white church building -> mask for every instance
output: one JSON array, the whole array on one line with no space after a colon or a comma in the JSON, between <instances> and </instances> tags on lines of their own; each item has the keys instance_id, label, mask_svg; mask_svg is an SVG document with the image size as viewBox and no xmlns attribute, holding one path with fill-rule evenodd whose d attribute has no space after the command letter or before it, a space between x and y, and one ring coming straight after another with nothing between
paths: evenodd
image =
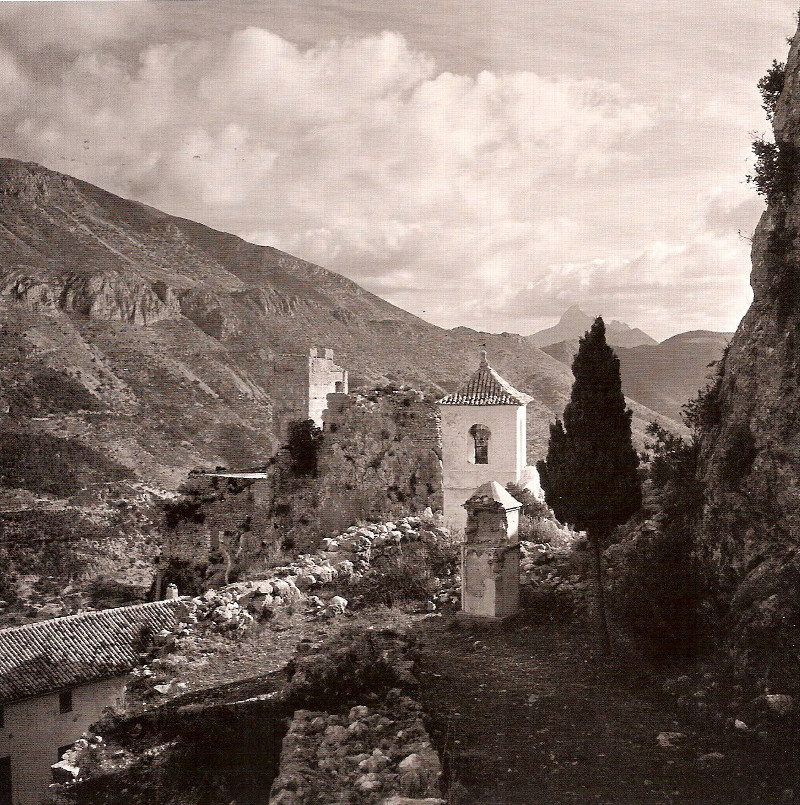
<instances>
[{"instance_id":1,"label":"white church building","mask_svg":"<svg viewBox=\"0 0 800 805\"><path fill-rule=\"evenodd\" d=\"M527 466L526 431L526 407L533 399L514 388L489 365L484 350L478 369L462 387L438 400L441 422L443 478L443 512L445 523L461 530L466 526L467 513L463 505L478 487L493 481L504 485L513 482L529 488L537 495L541 495L535 468Z\"/></svg>"}]
</instances>

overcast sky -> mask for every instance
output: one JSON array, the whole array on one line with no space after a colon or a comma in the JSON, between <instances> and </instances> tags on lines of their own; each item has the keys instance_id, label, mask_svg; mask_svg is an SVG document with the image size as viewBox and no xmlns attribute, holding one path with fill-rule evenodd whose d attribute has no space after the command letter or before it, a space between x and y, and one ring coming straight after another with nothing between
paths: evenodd
<instances>
[{"instance_id":1,"label":"overcast sky","mask_svg":"<svg viewBox=\"0 0 800 805\"><path fill-rule=\"evenodd\" d=\"M749 304L749 240L763 205L744 180L752 165L750 142L768 129L755 84L774 58L785 60L798 0L307 0L199 0L192 2L0 2L0 105L2 154L41 163L118 193L322 264L435 324L528 334L552 324L569 304L640 327L658 339L690 329L733 330Z\"/></svg>"}]
</instances>

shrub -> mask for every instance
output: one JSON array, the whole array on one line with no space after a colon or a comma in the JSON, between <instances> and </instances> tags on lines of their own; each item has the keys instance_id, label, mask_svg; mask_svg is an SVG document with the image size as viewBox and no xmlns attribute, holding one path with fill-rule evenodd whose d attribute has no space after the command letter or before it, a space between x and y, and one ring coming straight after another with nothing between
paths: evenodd
<instances>
[{"instance_id":1,"label":"shrub","mask_svg":"<svg viewBox=\"0 0 800 805\"><path fill-rule=\"evenodd\" d=\"M0 433L0 486L17 487L64 497L74 495L91 484L112 482L132 478L133 474L129 469L76 440L59 438L44 434L7 431Z\"/></svg>"},{"instance_id":2,"label":"shrub","mask_svg":"<svg viewBox=\"0 0 800 805\"><path fill-rule=\"evenodd\" d=\"M90 393L82 384L63 372L45 368L34 373L30 380L10 390L7 396L10 413L14 416L33 416L45 413L56 413L82 410L91 411L99 410L103 407L99 400Z\"/></svg>"},{"instance_id":3,"label":"shrub","mask_svg":"<svg viewBox=\"0 0 800 805\"><path fill-rule=\"evenodd\" d=\"M679 656L690 657L696 652L698 635L698 616L702 595L694 554L693 538L689 532L676 529L666 532L658 531L637 535L625 545L620 570L612 587L612 603L617 621L635 636L644 640L653 654L663 658Z\"/></svg>"},{"instance_id":4,"label":"shrub","mask_svg":"<svg viewBox=\"0 0 800 805\"><path fill-rule=\"evenodd\" d=\"M766 113L769 120L773 120L778 100L785 85L786 71L786 64L773 60L772 64L768 71L759 81L757 85L762 98L762 107Z\"/></svg>"},{"instance_id":5,"label":"shrub","mask_svg":"<svg viewBox=\"0 0 800 805\"><path fill-rule=\"evenodd\" d=\"M299 476L309 476L316 477L318 452L322 442L322 432L311 419L301 421L291 422L289 426L289 436L288 447L291 458L291 468L294 475Z\"/></svg>"},{"instance_id":6,"label":"shrub","mask_svg":"<svg viewBox=\"0 0 800 805\"><path fill-rule=\"evenodd\" d=\"M92 606L102 609L129 605L143 602L146 598L141 588L124 584L110 577L99 577L90 582L87 588L87 593Z\"/></svg>"},{"instance_id":7,"label":"shrub","mask_svg":"<svg viewBox=\"0 0 800 805\"><path fill-rule=\"evenodd\" d=\"M794 144L786 142L775 143L758 137L753 143L752 150L755 156L754 173L745 178L754 185L758 193L774 204L788 203L792 200L798 177L798 149Z\"/></svg>"},{"instance_id":8,"label":"shrub","mask_svg":"<svg viewBox=\"0 0 800 805\"><path fill-rule=\"evenodd\" d=\"M757 454L754 437L747 423L739 423L733 427L727 441L720 467L721 478L728 483L731 489L735 491L739 489L741 482L749 473Z\"/></svg>"},{"instance_id":9,"label":"shrub","mask_svg":"<svg viewBox=\"0 0 800 805\"><path fill-rule=\"evenodd\" d=\"M702 390L698 391L697 395L684 405L682 410L684 421L697 435L707 434L721 422L721 416L720 395L722 383L722 377L720 373L706 385Z\"/></svg>"},{"instance_id":10,"label":"shrub","mask_svg":"<svg viewBox=\"0 0 800 805\"><path fill-rule=\"evenodd\" d=\"M171 558L165 565L162 575L161 585L162 589L153 591L156 598L161 598L168 584L173 583L177 586L180 595L188 595L195 596L204 593L204 581L207 565L193 563L186 560Z\"/></svg>"},{"instance_id":11,"label":"shrub","mask_svg":"<svg viewBox=\"0 0 800 805\"><path fill-rule=\"evenodd\" d=\"M413 601L429 599L435 592L432 581L432 575L418 566L401 563L382 570L373 569L366 573L361 583L354 586L354 590L359 597L361 604L370 606L381 605L392 607Z\"/></svg>"},{"instance_id":12,"label":"shrub","mask_svg":"<svg viewBox=\"0 0 800 805\"><path fill-rule=\"evenodd\" d=\"M659 514L657 518L627 527L621 544L615 552L619 567L612 588L612 599L617 621L631 633L644 641L654 654L661 657L690 656L696 651L700 631L699 611L708 591L701 581L696 554L694 536L698 528L704 500L701 486L697 478L698 449L696 442L685 442L653 421L646 431L653 441L646 443L650 452L649 481L657 501Z\"/></svg>"},{"instance_id":13,"label":"shrub","mask_svg":"<svg viewBox=\"0 0 800 805\"><path fill-rule=\"evenodd\" d=\"M384 605L390 607L413 601L429 600L439 590L433 578L440 578L452 574L457 566L458 556L458 542L453 538L431 537L405 546L402 553L387 557L382 561L376 560L372 568L351 589L364 605Z\"/></svg>"},{"instance_id":14,"label":"shrub","mask_svg":"<svg viewBox=\"0 0 800 805\"><path fill-rule=\"evenodd\" d=\"M66 578L78 575L86 570L87 563L77 550L77 542L84 540L91 541L104 540L107 535L105 531L74 511L24 511L5 514L5 548L11 564L17 573L33 574Z\"/></svg>"},{"instance_id":15,"label":"shrub","mask_svg":"<svg viewBox=\"0 0 800 805\"><path fill-rule=\"evenodd\" d=\"M6 549L0 546L0 600L4 600L8 603L14 603L17 599L17 575L13 568L10 557Z\"/></svg>"}]
</instances>

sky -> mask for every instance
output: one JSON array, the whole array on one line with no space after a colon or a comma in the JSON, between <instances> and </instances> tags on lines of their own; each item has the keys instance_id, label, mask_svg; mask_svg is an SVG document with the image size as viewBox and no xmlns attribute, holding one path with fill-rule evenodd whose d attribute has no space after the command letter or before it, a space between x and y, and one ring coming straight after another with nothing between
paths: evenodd
<instances>
[{"instance_id":1,"label":"sky","mask_svg":"<svg viewBox=\"0 0 800 805\"><path fill-rule=\"evenodd\" d=\"M473 0L141 0L134 2L0 2L0 152L84 179L112 192L285 251L335 270L388 300L440 326L528 334L553 324L569 305L641 328L658 339L693 329L733 330L749 305L749 239L764 205L744 178L752 171L751 141L769 131L756 84L774 59L784 60L796 25L797 0Z\"/></svg>"}]
</instances>

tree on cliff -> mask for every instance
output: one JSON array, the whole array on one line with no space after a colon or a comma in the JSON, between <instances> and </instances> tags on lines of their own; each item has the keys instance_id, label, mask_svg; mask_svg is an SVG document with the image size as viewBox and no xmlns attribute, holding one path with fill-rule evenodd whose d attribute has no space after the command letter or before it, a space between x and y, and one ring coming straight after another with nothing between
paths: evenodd
<instances>
[{"instance_id":1,"label":"tree on cliff","mask_svg":"<svg viewBox=\"0 0 800 805\"><path fill-rule=\"evenodd\" d=\"M600 639L604 651L610 648L605 602L601 554L611 532L641 507L641 488L637 472L638 458L631 439L631 413L622 392L618 358L606 342L605 325L599 316L582 339L572 365L574 380L570 400L564 411L563 420L551 425L547 459L537 464L546 500L559 520L587 532L594 562L594 578Z\"/></svg>"}]
</instances>

